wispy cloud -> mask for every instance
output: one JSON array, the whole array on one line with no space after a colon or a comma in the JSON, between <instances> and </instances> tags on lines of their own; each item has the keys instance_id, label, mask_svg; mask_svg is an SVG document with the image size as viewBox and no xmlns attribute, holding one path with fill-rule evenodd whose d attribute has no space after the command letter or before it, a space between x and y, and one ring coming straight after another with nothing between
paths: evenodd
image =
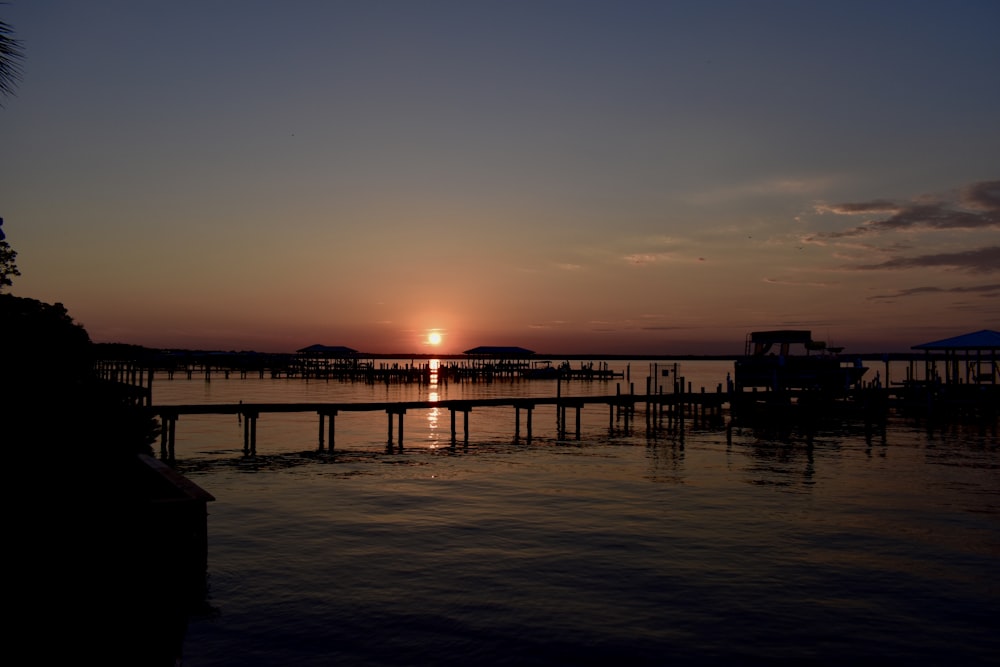
<instances>
[{"instance_id":1,"label":"wispy cloud","mask_svg":"<svg viewBox=\"0 0 1000 667\"><path fill-rule=\"evenodd\" d=\"M635 266L644 266L669 263L676 264L683 264L703 262L707 261L703 254L705 246L696 240L664 235L660 234L646 237L640 237L625 239L627 245L619 248L611 255L618 262L623 262Z\"/></svg>"},{"instance_id":2,"label":"wispy cloud","mask_svg":"<svg viewBox=\"0 0 1000 667\"><path fill-rule=\"evenodd\" d=\"M911 257L899 257L875 264L857 265L848 268L859 270L895 270L936 267L956 269L974 273L993 273L1000 272L1000 246L992 246L973 250L950 253L928 254Z\"/></svg>"},{"instance_id":3,"label":"wispy cloud","mask_svg":"<svg viewBox=\"0 0 1000 667\"><path fill-rule=\"evenodd\" d=\"M828 204L822 203L815 206L816 213L832 213L840 215L851 215L885 213L894 212L899 211L899 204L886 200L875 200L875 201L855 203Z\"/></svg>"},{"instance_id":4,"label":"wispy cloud","mask_svg":"<svg viewBox=\"0 0 1000 667\"><path fill-rule=\"evenodd\" d=\"M674 253L661 252L657 253L633 253L625 256L624 259L627 263L640 266L667 261L675 260L676 256Z\"/></svg>"},{"instance_id":5,"label":"wispy cloud","mask_svg":"<svg viewBox=\"0 0 1000 667\"><path fill-rule=\"evenodd\" d=\"M531 323L527 324L527 328L532 329L554 329L563 327L572 323L562 320L554 320L549 322Z\"/></svg>"},{"instance_id":6,"label":"wispy cloud","mask_svg":"<svg viewBox=\"0 0 1000 667\"><path fill-rule=\"evenodd\" d=\"M948 198L922 198L907 202L894 202L887 200L834 204L821 204L816 207L817 212L844 215L863 215L888 214L888 217L868 220L862 224L845 230L821 233L816 237L831 239L907 230L977 230L993 228L1000 228L1000 180L975 182Z\"/></svg>"},{"instance_id":7,"label":"wispy cloud","mask_svg":"<svg viewBox=\"0 0 1000 667\"><path fill-rule=\"evenodd\" d=\"M987 284L989 285L968 286L945 288L930 286L925 286L912 288L901 290L891 294L885 294L875 295L867 297L868 300L892 300L898 298L938 293L959 294L976 294L990 298L1000 296L1000 284Z\"/></svg>"}]
</instances>

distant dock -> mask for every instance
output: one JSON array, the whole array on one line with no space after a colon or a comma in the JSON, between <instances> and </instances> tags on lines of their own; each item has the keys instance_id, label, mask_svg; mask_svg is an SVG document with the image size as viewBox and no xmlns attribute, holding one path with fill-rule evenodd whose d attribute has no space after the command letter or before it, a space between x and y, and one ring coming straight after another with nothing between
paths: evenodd
<instances>
[{"instance_id":1,"label":"distant dock","mask_svg":"<svg viewBox=\"0 0 1000 667\"><path fill-rule=\"evenodd\" d=\"M556 379L590 381L606 381L625 377L625 372L612 370L607 362L581 361L574 363L566 361L556 365L549 361L494 360L442 360L434 362L414 359L408 363L397 360L387 361L371 358L322 358L272 354L207 354L166 356L144 362L141 367L135 362L102 361L97 365L101 377L137 384L136 377L140 375L150 384L156 375L170 379L180 376L188 379L201 378L210 382L213 378L250 377L280 379L331 380L374 384L447 382L485 382L515 379Z\"/></svg>"}]
</instances>

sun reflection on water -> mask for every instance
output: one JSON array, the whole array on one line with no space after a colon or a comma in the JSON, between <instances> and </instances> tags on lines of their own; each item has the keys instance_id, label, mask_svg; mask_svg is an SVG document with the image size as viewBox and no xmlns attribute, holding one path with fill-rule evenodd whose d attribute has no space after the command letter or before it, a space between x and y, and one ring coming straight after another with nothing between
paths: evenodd
<instances>
[{"instance_id":1,"label":"sun reflection on water","mask_svg":"<svg viewBox=\"0 0 1000 667\"><path fill-rule=\"evenodd\" d=\"M439 441L438 432L439 424L440 408L435 407L426 411L428 432L427 439L431 444L432 447L436 447ZM440 361L436 359L432 359L429 363L429 375L428 380L429 386L428 401L432 402L436 402L440 399L437 390Z\"/></svg>"}]
</instances>

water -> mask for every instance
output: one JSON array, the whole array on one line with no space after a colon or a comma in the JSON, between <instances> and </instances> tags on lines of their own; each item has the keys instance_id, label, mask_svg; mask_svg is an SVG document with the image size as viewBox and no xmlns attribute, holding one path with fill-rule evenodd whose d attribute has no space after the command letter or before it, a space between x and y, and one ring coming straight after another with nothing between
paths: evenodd
<instances>
[{"instance_id":1,"label":"water","mask_svg":"<svg viewBox=\"0 0 1000 667\"><path fill-rule=\"evenodd\" d=\"M342 413L336 420L336 454L318 454L316 415L263 415L258 423L258 457L242 457L242 427L234 417L183 417L178 423L176 451L181 471L216 497L209 507L209 601L215 612L191 620L184 646L184 664L193 667L225 665L494 665L839 663L846 659L875 658L906 664L998 664L1000 529L1000 456L996 432L953 426L932 429L900 418L869 442L854 424L833 425L808 442L795 436L772 442L747 431L697 428L647 439L641 417L630 431L617 422L610 432L607 407L583 409L580 439L557 439L555 410L535 409L533 442L515 441L512 408L472 410L469 445L451 446L449 410L414 411L405 415L405 448L388 452L385 413ZM267 379L157 380L154 385L155 403L413 400L515 395L603 395L629 390L625 379L596 383L514 382L377 386ZM728 363L690 361L679 369L696 390L725 382ZM632 362L629 377L641 394L651 370L646 362Z\"/></svg>"}]
</instances>

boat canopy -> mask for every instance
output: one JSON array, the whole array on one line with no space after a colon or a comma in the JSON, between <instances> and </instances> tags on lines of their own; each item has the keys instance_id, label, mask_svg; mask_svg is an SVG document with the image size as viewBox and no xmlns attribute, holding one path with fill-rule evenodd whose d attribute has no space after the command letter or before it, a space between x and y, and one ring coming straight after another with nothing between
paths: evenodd
<instances>
[{"instance_id":1,"label":"boat canopy","mask_svg":"<svg viewBox=\"0 0 1000 667\"><path fill-rule=\"evenodd\" d=\"M778 345L783 356L788 354L791 345L803 345L808 350L823 349L826 343L819 343L812 340L811 331L807 330L771 330L767 331L759 331L750 333L747 340L746 355L765 355L769 353L774 345Z\"/></svg>"}]
</instances>

